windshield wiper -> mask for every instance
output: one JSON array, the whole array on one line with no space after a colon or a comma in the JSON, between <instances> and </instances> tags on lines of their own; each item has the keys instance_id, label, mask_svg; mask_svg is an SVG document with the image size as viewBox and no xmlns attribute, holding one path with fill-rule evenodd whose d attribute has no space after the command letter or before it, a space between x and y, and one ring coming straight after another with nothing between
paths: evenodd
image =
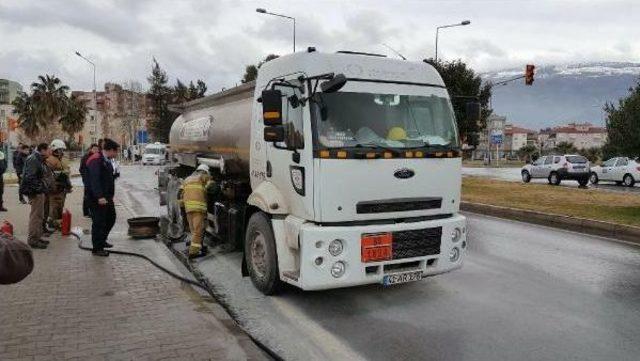
<instances>
[{"instance_id":1,"label":"windshield wiper","mask_svg":"<svg viewBox=\"0 0 640 361\"><path fill-rule=\"evenodd\" d=\"M359 148L367 147L374 148L379 148L396 153L400 150L398 148L394 148L386 146L376 143L359 143L354 146L354 147Z\"/></svg>"}]
</instances>

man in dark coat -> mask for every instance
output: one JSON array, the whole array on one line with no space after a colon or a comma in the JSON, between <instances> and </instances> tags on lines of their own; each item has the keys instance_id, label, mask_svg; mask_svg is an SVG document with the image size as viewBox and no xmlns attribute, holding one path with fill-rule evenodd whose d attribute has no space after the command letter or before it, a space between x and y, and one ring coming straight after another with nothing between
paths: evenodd
<instances>
[{"instance_id":1,"label":"man in dark coat","mask_svg":"<svg viewBox=\"0 0 640 361\"><path fill-rule=\"evenodd\" d=\"M119 147L118 143L106 137L103 142L101 151L90 156L86 162L88 170L88 179L91 215L93 220L92 229L92 233L93 255L106 257L110 254L105 249L113 246L106 241L116 219L116 213L113 200L115 189L114 173L111 159L117 156Z\"/></svg>"},{"instance_id":2,"label":"man in dark coat","mask_svg":"<svg viewBox=\"0 0 640 361\"><path fill-rule=\"evenodd\" d=\"M28 196L31 209L29 218L28 243L32 248L37 248L42 249L46 248L49 242L45 240L41 239L43 235L44 213L46 195L51 185L46 182L46 170L44 160L50 154L48 143L42 143L37 146L37 150L27 158L25 163L22 182L20 185L20 192Z\"/></svg>"},{"instance_id":3,"label":"man in dark coat","mask_svg":"<svg viewBox=\"0 0 640 361\"><path fill-rule=\"evenodd\" d=\"M90 217L89 187L88 168L86 163L90 156L101 151L96 143L90 145L88 152L84 155L82 157L80 161L80 165L79 169L84 187L83 208L83 215L86 217Z\"/></svg>"},{"instance_id":4,"label":"man in dark coat","mask_svg":"<svg viewBox=\"0 0 640 361\"><path fill-rule=\"evenodd\" d=\"M18 184L20 184L22 180L22 175L24 168L24 166L26 159L29 155L29 146L21 143L18 146L18 147L14 153L13 160L13 166L15 171L18 178ZM27 204L22 193L18 192L19 194L19 201L23 204Z\"/></svg>"}]
</instances>

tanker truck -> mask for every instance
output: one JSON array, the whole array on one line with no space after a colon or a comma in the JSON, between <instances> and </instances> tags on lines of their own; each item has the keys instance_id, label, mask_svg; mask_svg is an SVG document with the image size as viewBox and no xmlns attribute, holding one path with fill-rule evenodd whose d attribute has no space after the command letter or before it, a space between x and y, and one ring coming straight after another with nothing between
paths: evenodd
<instances>
[{"instance_id":1,"label":"tanker truck","mask_svg":"<svg viewBox=\"0 0 640 361\"><path fill-rule=\"evenodd\" d=\"M461 267L467 243L466 219L459 213L461 186L461 153L452 104L442 78L430 64L390 59L380 55L352 52L322 53L310 50L280 57L261 66L256 80L172 108L180 114L172 126L170 136L171 162L159 175L160 202L168 208L168 237L179 237L187 230L180 201L180 184L200 164L208 164L220 189L208 193L207 232L213 239L227 243L243 254L242 271L263 294L274 294L285 282L307 291L376 283L391 285L419 280Z\"/></svg>"}]
</instances>

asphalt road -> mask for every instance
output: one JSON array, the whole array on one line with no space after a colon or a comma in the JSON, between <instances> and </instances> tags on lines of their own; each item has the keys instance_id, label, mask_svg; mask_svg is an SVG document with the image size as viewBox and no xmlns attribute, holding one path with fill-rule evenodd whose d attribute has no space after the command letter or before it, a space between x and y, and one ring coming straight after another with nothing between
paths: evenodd
<instances>
[{"instance_id":1,"label":"asphalt road","mask_svg":"<svg viewBox=\"0 0 640 361\"><path fill-rule=\"evenodd\" d=\"M199 269L212 281L219 299L228 306L236 319L246 330L287 359L296 360L346 359L397 360L637 360L640 352L640 248L610 240L523 223L467 214L469 222L469 245L464 267L460 270L414 283L386 288L378 285L318 292L304 292L291 288L279 296L265 297L254 289L249 279L240 277L240 253L221 254L216 252L198 262ZM154 167L135 167L123 167L118 191L130 208L142 215L161 213L155 191Z\"/></svg>"},{"instance_id":2,"label":"asphalt road","mask_svg":"<svg viewBox=\"0 0 640 361\"><path fill-rule=\"evenodd\" d=\"M468 176L476 176L500 180L518 182L522 182L521 173L521 168L487 168L463 167L462 170L463 175ZM628 187L616 185L614 182L601 182L597 185L591 184L588 185L589 188L605 191L640 194L640 182L633 187ZM565 180L561 182L561 186L574 187L578 187L579 185L577 181ZM539 183L546 184L548 183L547 179L532 179L531 183Z\"/></svg>"}]
</instances>

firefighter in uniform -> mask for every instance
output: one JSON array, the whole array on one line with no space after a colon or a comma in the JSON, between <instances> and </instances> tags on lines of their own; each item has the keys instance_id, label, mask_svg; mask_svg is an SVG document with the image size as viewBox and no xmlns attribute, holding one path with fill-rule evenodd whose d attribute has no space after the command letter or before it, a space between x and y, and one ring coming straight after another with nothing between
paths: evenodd
<instances>
[{"instance_id":1,"label":"firefighter in uniform","mask_svg":"<svg viewBox=\"0 0 640 361\"><path fill-rule=\"evenodd\" d=\"M182 198L190 231L192 236L188 251L189 258L193 258L203 254L203 239L205 227L207 219L207 205L206 190L210 181L209 168L207 165L201 164L192 175L186 178L182 185Z\"/></svg>"},{"instance_id":2,"label":"firefighter in uniform","mask_svg":"<svg viewBox=\"0 0 640 361\"><path fill-rule=\"evenodd\" d=\"M46 164L53 173L54 177L53 187L48 195L49 200L48 221L49 227L53 229L60 229L63 210L67 193L70 193L72 188L69 175L70 171L68 163L63 159L64 151L67 148L63 140L56 139L51 142L50 147L52 154L46 160Z\"/></svg>"}]
</instances>

